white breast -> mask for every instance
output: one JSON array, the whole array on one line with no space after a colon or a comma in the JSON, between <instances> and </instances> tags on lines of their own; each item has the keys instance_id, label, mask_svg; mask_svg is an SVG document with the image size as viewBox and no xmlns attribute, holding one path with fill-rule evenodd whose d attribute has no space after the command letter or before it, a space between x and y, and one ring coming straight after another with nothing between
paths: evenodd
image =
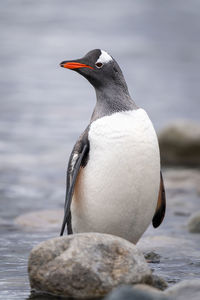
<instances>
[{"instance_id":1,"label":"white breast","mask_svg":"<svg viewBox=\"0 0 200 300\"><path fill-rule=\"evenodd\" d=\"M99 119L93 122L90 128L89 135L90 149L88 165L81 171L76 186L72 204L72 225L75 232L82 232L91 231L108 233L120 236L136 243L152 220L155 210L157 202L160 179L160 158L157 137L151 122L146 113L143 109L117 113Z\"/></svg>"}]
</instances>

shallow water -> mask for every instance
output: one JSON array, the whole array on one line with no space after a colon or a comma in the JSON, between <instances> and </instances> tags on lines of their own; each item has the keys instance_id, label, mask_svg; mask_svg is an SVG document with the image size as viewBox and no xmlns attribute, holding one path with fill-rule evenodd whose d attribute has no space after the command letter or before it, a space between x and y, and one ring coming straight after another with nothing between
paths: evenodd
<instances>
[{"instance_id":1,"label":"shallow water","mask_svg":"<svg viewBox=\"0 0 200 300\"><path fill-rule=\"evenodd\" d=\"M176 174L172 173L170 169L164 171L164 175L167 191L168 207L166 217L161 227L156 230L150 227L138 244L138 248L145 254L153 251L160 256L158 260L148 264L154 273L162 277L171 285L181 280L200 278L200 234L191 234L188 232L187 225L189 215L200 209L200 199L196 192L190 174L197 173L200 179L200 171L196 170L192 170L182 182L180 179L185 170L175 170ZM60 224L56 224L55 229L42 228L46 230L36 230L34 226L32 228L28 227L23 228L13 222L14 210L17 209L17 205L5 203L3 207L4 215L1 220L0 233L0 258L1 262L0 279L0 299L26 299L29 295L30 290L28 281L27 266L28 255L32 247L47 239L55 237L59 235ZM59 299L47 296L42 297L36 295L33 299ZM24 200L17 197L17 192L15 196L17 203L22 205ZM31 210L35 210L31 200L27 206ZM171 186L170 182L174 180L177 177L178 187L176 182ZM46 199L44 199L44 202L40 200L40 204L42 209ZM13 213L13 217L9 216ZM40 209L38 204L37 209ZM16 212L16 215L20 214Z\"/></svg>"},{"instance_id":2,"label":"shallow water","mask_svg":"<svg viewBox=\"0 0 200 300\"><path fill-rule=\"evenodd\" d=\"M74 142L87 123L94 105L94 92L85 80L76 74L58 67L61 60L80 57L90 50L99 47L108 50L117 60L123 69L130 91L138 105L145 107L158 130L174 118L199 119L199 89L200 75L199 71L200 53L199 29L200 25L200 4L198 0L158 2L154 0L136 1L71 1L57 0L26 1L2 0L0 4L0 34L1 40L0 67L0 94L0 201L1 205L0 216L0 299L25 299L30 294L27 273L27 260L29 252L33 246L44 240L58 235L60 227L46 231L26 231L14 224L14 218L26 212L44 209L57 209L63 207L65 184L65 174L68 157ZM199 253L199 235L190 235L185 226L188 216L174 216L173 191L169 191L169 197L171 202L165 223L157 231L149 230L139 245L144 252L152 249L161 255L160 264L150 264L157 274L162 275L169 283L188 278L199 277L200 262ZM182 191L175 189L180 203L195 203L189 208L191 213L199 208L199 198L191 189ZM153 240L154 235L159 236Z\"/></svg>"}]
</instances>

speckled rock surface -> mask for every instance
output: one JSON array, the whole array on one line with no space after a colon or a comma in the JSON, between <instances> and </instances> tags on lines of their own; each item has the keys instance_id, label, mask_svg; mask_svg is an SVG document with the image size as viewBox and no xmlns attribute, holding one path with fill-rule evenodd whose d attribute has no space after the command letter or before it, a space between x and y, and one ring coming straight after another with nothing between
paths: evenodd
<instances>
[{"instance_id":1,"label":"speckled rock surface","mask_svg":"<svg viewBox=\"0 0 200 300\"><path fill-rule=\"evenodd\" d=\"M191 217L189 219L188 224L188 228L191 233L200 233L200 211L197 212L191 215Z\"/></svg>"},{"instance_id":2,"label":"speckled rock surface","mask_svg":"<svg viewBox=\"0 0 200 300\"><path fill-rule=\"evenodd\" d=\"M121 284L130 284L143 283L152 284L152 277L151 272L143 256L135 246L129 242L118 237L105 234L93 233L87 233L83 234L79 234L48 240L40 244L33 249L30 254L28 268L30 284L32 289L57 295L72 297L82 298L104 296L113 288Z\"/></svg>"},{"instance_id":3,"label":"speckled rock surface","mask_svg":"<svg viewBox=\"0 0 200 300\"><path fill-rule=\"evenodd\" d=\"M166 164L175 165L191 165L195 166L200 165L200 124L187 121L178 121L170 124L160 132L159 137L159 142L161 154L161 159L162 163Z\"/></svg>"}]
</instances>

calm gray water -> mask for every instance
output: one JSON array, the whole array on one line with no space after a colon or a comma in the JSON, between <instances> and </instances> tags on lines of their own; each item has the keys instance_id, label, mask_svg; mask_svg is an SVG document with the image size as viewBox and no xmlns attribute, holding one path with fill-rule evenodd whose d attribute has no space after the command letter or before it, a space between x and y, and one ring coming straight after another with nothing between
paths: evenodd
<instances>
[{"instance_id":1,"label":"calm gray water","mask_svg":"<svg viewBox=\"0 0 200 300\"><path fill-rule=\"evenodd\" d=\"M97 1L31 0L0 0L0 39L1 43L0 58L0 129L0 233L0 299L24 299L30 295L27 274L27 257L31 248L39 242L58 235L58 231L38 232L25 232L13 224L14 218L26 212L43 209L57 209L63 206L65 183L65 173L68 156L75 140L87 124L95 102L95 94L88 82L77 74L60 68L59 64L62 60L81 57L91 49L100 48L107 50L119 63L125 75L131 94L138 105L146 109L158 130L172 120L179 118L199 120L200 44L200 2L196 0L160 0L128 1L108 0ZM169 281L179 280L188 276L187 262L182 260L181 272L176 273L176 262L172 259L172 271L165 268L165 264L156 269ZM163 229L165 233L174 234L168 222ZM198 244L198 237L193 237L194 249ZM176 234L185 233L177 230ZM196 261L190 257L189 262Z\"/></svg>"}]
</instances>

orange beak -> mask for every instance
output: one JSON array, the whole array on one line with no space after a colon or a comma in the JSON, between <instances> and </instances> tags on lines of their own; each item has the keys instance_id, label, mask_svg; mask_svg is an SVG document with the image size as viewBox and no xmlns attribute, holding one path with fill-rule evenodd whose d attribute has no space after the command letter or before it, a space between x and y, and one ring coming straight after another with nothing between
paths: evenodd
<instances>
[{"instance_id":1,"label":"orange beak","mask_svg":"<svg viewBox=\"0 0 200 300\"><path fill-rule=\"evenodd\" d=\"M88 68L93 69L92 67L85 64L80 63L76 62L64 62L60 63L60 66L65 68L72 69L84 68Z\"/></svg>"}]
</instances>

